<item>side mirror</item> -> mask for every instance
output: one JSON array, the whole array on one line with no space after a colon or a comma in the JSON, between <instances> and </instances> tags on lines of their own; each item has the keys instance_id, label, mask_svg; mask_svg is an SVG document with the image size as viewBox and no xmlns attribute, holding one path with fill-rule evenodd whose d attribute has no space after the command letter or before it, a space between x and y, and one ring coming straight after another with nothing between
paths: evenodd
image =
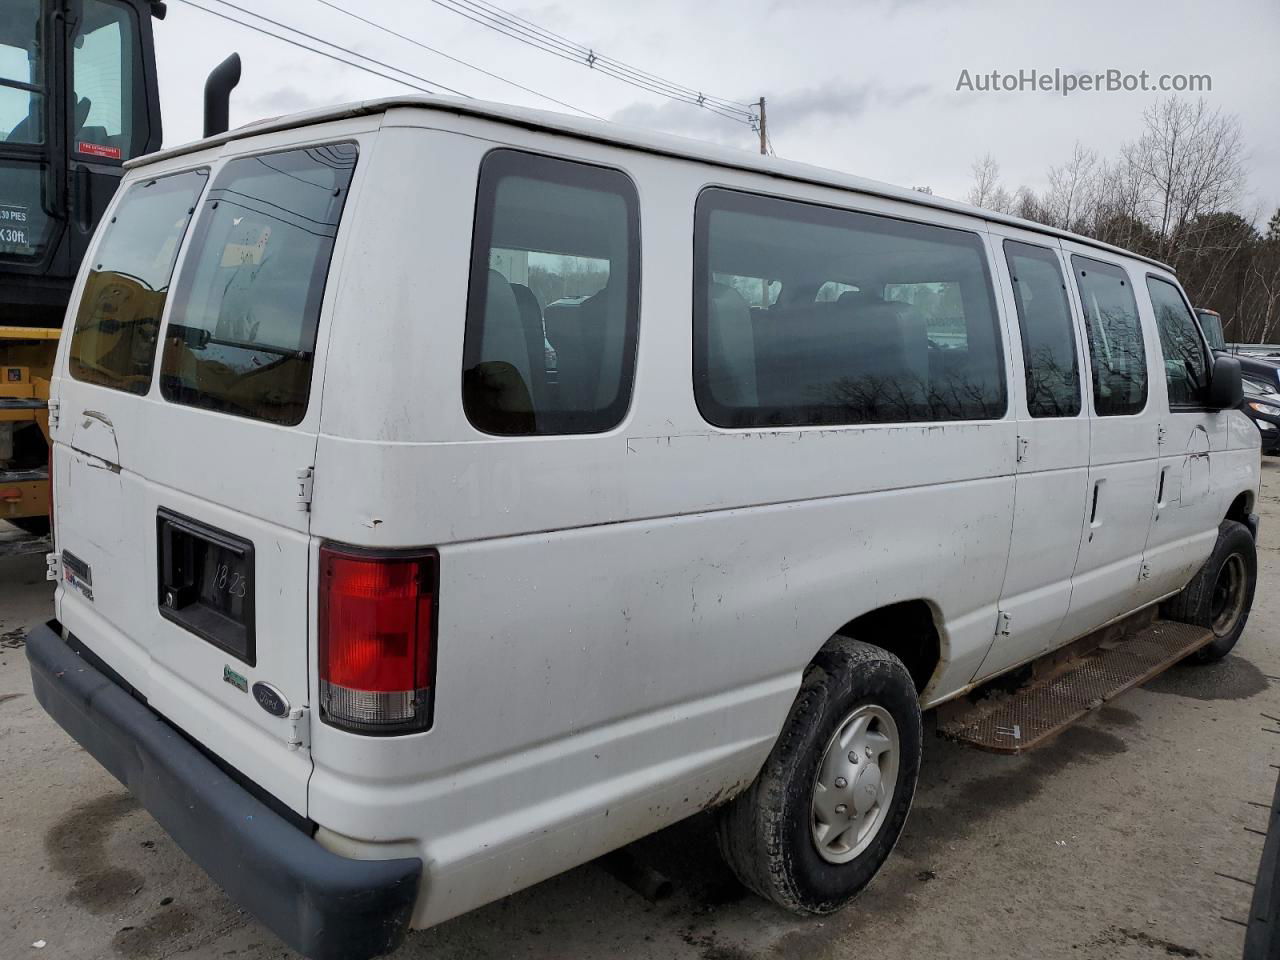
<instances>
[{"instance_id":1,"label":"side mirror","mask_svg":"<svg viewBox=\"0 0 1280 960\"><path fill-rule=\"evenodd\" d=\"M1211 370L1207 401L1207 405L1213 410L1222 410L1236 408L1243 402L1244 396L1240 362L1236 357L1225 355L1214 355Z\"/></svg>"}]
</instances>

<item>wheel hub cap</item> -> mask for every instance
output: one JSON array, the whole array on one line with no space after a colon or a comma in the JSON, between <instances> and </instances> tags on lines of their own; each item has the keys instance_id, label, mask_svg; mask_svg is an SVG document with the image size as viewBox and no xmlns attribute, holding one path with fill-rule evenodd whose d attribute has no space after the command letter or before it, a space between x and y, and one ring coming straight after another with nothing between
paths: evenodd
<instances>
[{"instance_id":1,"label":"wheel hub cap","mask_svg":"<svg viewBox=\"0 0 1280 960\"><path fill-rule=\"evenodd\" d=\"M815 779L812 806L812 837L819 854L830 863L845 863L855 858L872 843L888 814L895 790L900 752L897 727L888 710L869 703L854 709L839 725L826 747Z\"/></svg>"}]
</instances>

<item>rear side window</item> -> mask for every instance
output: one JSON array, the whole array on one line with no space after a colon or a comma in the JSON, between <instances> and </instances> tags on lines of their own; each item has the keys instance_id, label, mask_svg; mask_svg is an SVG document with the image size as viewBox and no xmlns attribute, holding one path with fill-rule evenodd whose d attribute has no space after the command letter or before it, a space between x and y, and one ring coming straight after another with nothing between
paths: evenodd
<instances>
[{"instance_id":1,"label":"rear side window","mask_svg":"<svg viewBox=\"0 0 1280 960\"><path fill-rule=\"evenodd\" d=\"M1208 362L1204 343L1190 309L1176 286L1162 278L1148 276L1147 285L1153 305L1163 356L1170 407L1201 405L1204 398L1204 391L1208 384Z\"/></svg>"},{"instance_id":2,"label":"rear side window","mask_svg":"<svg viewBox=\"0 0 1280 960\"><path fill-rule=\"evenodd\" d=\"M208 170L202 169L135 183L127 188L104 232L93 260L78 307L69 350L69 370L75 379L141 395L148 392L152 376L159 328L177 255L200 195L208 179Z\"/></svg>"},{"instance_id":3,"label":"rear side window","mask_svg":"<svg viewBox=\"0 0 1280 960\"><path fill-rule=\"evenodd\" d=\"M607 431L620 423L630 402L634 369L639 292L638 204L633 183L619 171L509 150L496 150L485 156L480 173L464 344L463 405L470 422L481 431L501 435L583 434Z\"/></svg>"},{"instance_id":4,"label":"rear side window","mask_svg":"<svg viewBox=\"0 0 1280 960\"><path fill-rule=\"evenodd\" d=\"M1004 364L986 256L980 238L971 232L713 188L701 193L695 215L694 390L699 409L710 424L725 427L808 425L996 418L1006 411ZM728 277L760 277L779 284L777 296L769 302L748 297L751 287L724 280Z\"/></svg>"},{"instance_id":5,"label":"rear side window","mask_svg":"<svg viewBox=\"0 0 1280 960\"><path fill-rule=\"evenodd\" d=\"M1132 286L1124 270L1115 265L1079 256L1072 256L1072 263L1083 307L1091 359L1095 410L1099 416L1130 415L1138 413L1145 407L1147 396L1147 373L1142 330Z\"/></svg>"},{"instance_id":6,"label":"rear side window","mask_svg":"<svg viewBox=\"0 0 1280 960\"><path fill-rule=\"evenodd\" d=\"M1022 340L1028 410L1032 417L1075 417L1081 412L1081 398L1074 326L1061 267L1053 250L1006 239L1004 249L1012 284Z\"/></svg>"},{"instance_id":7,"label":"rear side window","mask_svg":"<svg viewBox=\"0 0 1280 960\"><path fill-rule=\"evenodd\" d=\"M335 238L357 157L356 144L340 143L233 160L226 165L212 184L175 292L175 302L168 327L161 375L161 392L169 401L284 425L300 423L307 408L318 322Z\"/></svg>"}]
</instances>

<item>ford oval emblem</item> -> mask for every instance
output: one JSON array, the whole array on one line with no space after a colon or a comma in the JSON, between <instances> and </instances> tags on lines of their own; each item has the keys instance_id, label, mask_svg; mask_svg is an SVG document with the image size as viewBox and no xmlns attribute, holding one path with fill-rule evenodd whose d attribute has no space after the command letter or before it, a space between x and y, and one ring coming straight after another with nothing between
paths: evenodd
<instances>
[{"instance_id":1,"label":"ford oval emblem","mask_svg":"<svg viewBox=\"0 0 1280 960\"><path fill-rule=\"evenodd\" d=\"M289 713L289 701L274 685L259 681L252 685L252 694L257 703L267 712L274 716L283 718Z\"/></svg>"}]
</instances>

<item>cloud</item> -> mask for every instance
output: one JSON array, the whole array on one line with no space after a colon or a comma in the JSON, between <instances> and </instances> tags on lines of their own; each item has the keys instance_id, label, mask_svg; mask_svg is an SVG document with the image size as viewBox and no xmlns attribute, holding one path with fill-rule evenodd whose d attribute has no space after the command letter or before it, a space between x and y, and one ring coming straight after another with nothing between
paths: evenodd
<instances>
[{"instance_id":1,"label":"cloud","mask_svg":"<svg viewBox=\"0 0 1280 960\"><path fill-rule=\"evenodd\" d=\"M619 123L662 131L701 140L736 146L749 146L755 135L746 122L729 119L711 111L682 102L666 100L659 102L635 102L615 111L609 118Z\"/></svg>"},{"instance_id":2,"label":"cloud","mask_svg":"<svg viewBox=\"0 0 1280 960\"><path fill-rule=\"evenodd\" d=\"M766 99L768 125L771 133L783 133L817 126L829 132L845 127L876 107L897 107L927 95L931 89L922 83L901 87L889 87L872 82L860 84L831 83L781 94ZM613 113L611 119L617 122L735 146L753 146L755 134L747 123L729 119L692 105L668 100L663 102L635 102Z\"/></svg>"},{"instance_id":3,"label":"cloud","mask_svg":"<svg viewBox=\"0 0 1280 960\"><path fill-rule=\"evenodd\" d=\"M848 123L879 106L898 107L927 95L932 89L923 83L891 88L874 82L858 84L834 82L779 95L767 100L769 126L778 131L802 126L816 121L825 124Z\"/></svg>"},{"instance_id":4,"label":"cloud","mask_svg":"<svg viewBox=\"0 0 1280 960\"><path fill-rule=\"evenodd\" d=\"M331 99L317 98L295 87L286 85L264 90L252 96L244 97L241 104L246 111L254 116L268 117L285 115L318 107L331 103Z\"/></svg>"}]
</instances>

